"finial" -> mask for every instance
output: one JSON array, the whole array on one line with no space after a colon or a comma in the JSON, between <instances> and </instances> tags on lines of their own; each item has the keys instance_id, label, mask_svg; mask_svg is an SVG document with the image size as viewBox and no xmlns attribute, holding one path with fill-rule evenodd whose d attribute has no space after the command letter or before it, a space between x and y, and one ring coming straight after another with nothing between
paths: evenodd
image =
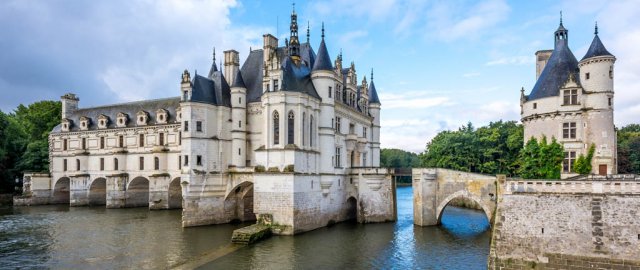
<instances>
[{"instance_id":1,"label":"finial","mask_svg":"<svg viewBox=\"0 0 640 270\"><path fill-rule=\"evenodd\" d=\"M564 24L563 23L562 15L562 11L560 11L560 25Z\"/></svg>"},{"instance_id":2,"label":"finial","mask_svg":"<svg viewBox=\"0 0 640 270\"><path fill-rule=\"evenodd\" d=\"M370 76L371 82L373 82L373 77L374 79L373 74L373 67L371 70L371 78Z\"/></svg>"},{"instance_id":3,"label":"finial","mask_svg":"<svg viewBox=\"0 0 640 270\"><path fill-rule=\"evenodd\" d=\"M598 29L597 20L595 23L595 35L598 35Z\"/></svg>"},{"instance_id":4,"label":"finial","mask_svg":"<svg viewBox=\"0 0 640 270\"><path fill-rule=\"evenodd\" d=\"M215 47L213 47L213 62L215 63L216 60Z\"/></svg>"},{"instance_id":5,"label":"finial","mask_svg":"<svg viewBox=\"0 0 640 270\"><path fill-rule=\"evenodd\" d=\"M523 86L520 91L523 92L525 91Z\"/></svg>"},{"instance_id":6,"label":"finial","mask_svg":"<svg viewBox=\"0 0 640 270\"><path fill-rule=\"evenodd\" d=\"M322 22L322 36L321 34L323 41L325 36L324 22Z\"/></svg>"},{"instance_id":7,"label":"finial","mask_svg":"<svg viewBox=\"0 0 640 270\"><path fill-rule=\"evenodd\" d=\"M220 60L219 62L220 64L221 72L222 74L222 66L223 68L222 64L222 60Z\"/></svg>"},{"instance_id":8,"label":"finial","mask_svg":"<svg viewBox=\"0 0 640 270\"><path fill-rule=\"evenodd\" d=\"M295 2L293 2L292 5L292 14L295 14Z\"/></svg>"},{"instance_id":9,"label":"finial","mask_svg":"<svg viewBox=\"0 0 640 270\"><path fill-rule=\"evenodd\" d=\"M308 20L307 33L307 43L311 42L310 41L310 24Z\"/></svg>"}]
</instances>

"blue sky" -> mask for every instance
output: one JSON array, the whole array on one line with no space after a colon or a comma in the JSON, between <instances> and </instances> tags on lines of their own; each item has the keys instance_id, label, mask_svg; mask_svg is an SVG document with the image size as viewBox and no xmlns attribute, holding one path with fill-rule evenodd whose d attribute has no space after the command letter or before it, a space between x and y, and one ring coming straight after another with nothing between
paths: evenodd
<instances>
[{"instance_id":1,"label":"blue sky","mask_svg":"<svg viewBox=\"0 0 640 270\"><path fill-rule=\"evenodd\" d=\"M594 23L598 21L600 36L607 49L617 57L615 85L616 126L640 122L640 25L640 1L503 1L499 0L471 1L330 0L326 1L296 1L299 23L305 30L308 21L311 29L311 42L317 51L320 39L320 24L325 22L327 46L333 59L342 48L344 60L355 62L360 79L374 69L374 78L382 103L382 148L394 147L416 152L422 151L427 141L441 130L456 129L469 121L478 127L494 120L519 120L519 89L523 86L528 94L535 83L534 51L553 48L553 33L559 24L559 11L563 10L565 27L569 29L569 44L576 57L581 60L593 37ZM282 44L287 36L291 1L200 1L164 0L66 1L0 0L0 51L0 110L7 112L19 105L45 99L57 100L66 91L80 95L80 106L85 107L135 100L178 96L180 72L185 68L207 74L211 62L211 51L214 46L220 50L237 49L244 61L250 47L261 47L263 33L278 34ZM300 35L306 41L304 29Z\"/></svg>"}]
</instances>

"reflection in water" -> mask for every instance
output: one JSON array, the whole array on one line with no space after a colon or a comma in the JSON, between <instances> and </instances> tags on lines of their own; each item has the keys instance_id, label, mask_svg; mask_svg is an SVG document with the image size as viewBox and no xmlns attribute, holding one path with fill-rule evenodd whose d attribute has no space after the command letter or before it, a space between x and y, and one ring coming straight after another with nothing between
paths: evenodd
<instances>
[{"instance_id":1,"label":"reflection in water","mask_svg":"<svg viewBox=\"0 0 640 270\"><path fill-rule=\"evenodd\" d=\"M341 223L332 227L319 229L293 237L275 237L240 250L204 265L201 269L373 269L485 269L489 250L490 237L489 224L483 212L454 207L447 207L442 218L442 226L421 227L413 225L412 187L400 187L397 192L398 198L398 219L396 223L373 224Z\"/></svg>"},{"instance_id":2,"label":"reflection in water","mask_svg":"<svg viewBox=\"0 0 640 270\"><path fill-rule=\"evenodd\" d=\"M229 246L230 237L233 230L247 224L207 226L181 229L181 210L151 211L144 208L128 209L107 209L103 207L84 207L52 206L0 208L0 268L64 268L68 269L87 268L124 268L151 269L166 268L184 263L219 258L202 266L202 269L391 269L485 269L489 249L488 221L482 212L453 207L447 207L442 218L442 226L422 227L414 226L412 219L412 187L399 187L398 192L398 221L394 223L364 225L350 222L342 223L292 237L275 237L248 247L238 248Z\"/></svg>"}]
</instances>

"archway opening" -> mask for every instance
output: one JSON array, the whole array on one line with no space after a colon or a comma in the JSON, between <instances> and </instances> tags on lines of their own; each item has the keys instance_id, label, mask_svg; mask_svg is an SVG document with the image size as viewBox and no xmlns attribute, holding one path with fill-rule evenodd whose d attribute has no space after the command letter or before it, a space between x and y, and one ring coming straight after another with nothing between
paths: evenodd
<instances>
[{"instance_id":1,"label":"archway opening","mask_svg":"<svg viewBox=\"0 0 640 270\"><path fill-rule=\"evenodd\" d=\"M125 206L128 207L149 207L149 180L143 177L137 177L130 182L127 188Z\"/></svg>"},{"instance_id":2,"label":"archway opening","mask_svg":"<svg viewBox=\"0 0 640 270\"><path fill-rule=\"evenodd\" d=\"M70 179L66 177L63 177L57 180L55 184L51 200L51 204L69 204L70 202Z\"/></svg>"},{"instance_id":3,"label":"archway opening","mask_svg":"<svg viewBox=\"0 0 640 270\"><path fill-rule=\"evenodd\" d=\"M254 221L256 220L256 216L254 212L254 188L253 183L249 182L243 182L232 189L225 199L224 206L225 212L227 216L229 221L234 222L241 222Z\"/></svg>"},{"instance_id":4,"label":"archway opening","mask_svg":"<svg viewBox=\"0 0 640 270\"><path fill-rule=\"evenodd\" d=\"M170 182L169 187L169 209L182 209L183 198L182 195L182 188L180 184L180 178L175 178Z\"/></svg>"},{"instance_id":5,"label":"archway opening","mask_svg":"<svg viewBox=\"0 0 640 270\"><path fill-rule=\"evenodd\" d=\"M445 202L444 206L439 207L437 219L438 224L453 234L468 235L474 235L482 233L490 229L490 214L477 199L468 196L460 195L452 198Z\"/></svg>"},{"instance_id":6,"label":"archway opening","mask_svg":"<svg viewBox=\"0 0 640 270\"><path fill-rule=\"evenodd\" d=\"M351 221L357 221L357 200L353 197L349 197L346 203L347 204L345 210L346 208L346 219L344 220Z\"/></svg>"},{"instance_id":7,"label":"archway opening","mask_svg":"<svg viewBox=\"0 0 640 270\"><path fill-rule=\"evenodd\" d=\"M106 179L104 178L99 178L94 180L90 186L89 191L89 205L106 205Z\"/></svg>"}]
</instances>

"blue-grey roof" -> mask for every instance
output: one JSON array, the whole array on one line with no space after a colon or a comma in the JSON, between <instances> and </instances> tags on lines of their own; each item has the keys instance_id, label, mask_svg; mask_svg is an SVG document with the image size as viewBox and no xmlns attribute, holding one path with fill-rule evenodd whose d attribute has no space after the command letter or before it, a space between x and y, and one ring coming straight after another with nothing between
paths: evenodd
<instances>
[{"instance_id":1,"label":"blue-grey roof","mask_svg":"<svg viewBox=\"0 0 640 270\"><path fill-rule=\"evenodd\" d=\"M574 73L576 80L579 80L578 67L578 62L568 46L566 42L557 42L556 47L552 53L545 67L528 97L528 100L532 100L559 95L559 89L567 80L570 74Z\"/></svg>"},{"instance_id":2,"label":"blue-grey roof","mask_svg":"<svg viewBox=\"0 0 640 270\"><path fill-rule=\"evenodd\" d=\"M87 117L91 119L88 130L97 130L98 117L102 114L109 117L108 128L116 128L117 114L121 112L127 114L129 119L128 126L135 126L136 122L137 112L144 111L148 113L149 117L147 125L157 125L156 114L156 110L163 109L168 112L167 119L167 123L176 123L176 110L180 105L180 97L174 97L170 98L149 100L124 103L87 108L82 108L75 111L69 118L74 124L70 127L70 131L78 131L81 117ZM54 133L60 132L62 126L58 125L51 131Z\"/></svg>"},{"instance_id":3,"label":"blue-grey roof","mask_svg":"<svg viewBox=\"0 0 640 270\"><path fill-rule=\"evenodd\" d=\"M614 56L609 52L607 50L599 38L600 37L596 34L587 52L583 58L582 59L582 60L593 57L602 56Z\"/></svg>"},{"instance_id":4,"label":"blue-grey roof","mask_svg":"<svg viewBox=\"0 0 640 270\"><path fill-rule=\"evenodd\" d=\"M234 81L232 85L232 87L235 87L246 88L246 86L243 79L242 74L240 70L237 71Z\"/></svg>"},{"instance_id":5,"label":"blue-grey roof","mask_svg":"<svg viewBox=\"0 0 640 270\"><path fill-rule=\"evenodd\" d=\"M296 64L290 57L286 57L282 65L283 74L282 91L288 91L305 93L313 97L320 99L320 97L315 89L310 76L310 68L302 63Z\"/></svg>"},{"instance_id":6,"label":"blue-grey roof","mask_svg":"<svg viewBox=\"0 0 640 270\"><path fill-rule=\"evenodd\" d=\"M369 85L369 103L372 104L381 104L376 90L375 85L373 80L372 79Z\"/></svg>"},{"instance_id":7,"label":"blue-grey roof","mask_svg":"<svg viewBox=\"0 0 640 270\"><path fill-rule=\"evenodd\" d=\"M231 95L229 86L220 71L216 71L209 75L212 77L208 78L196 74L192 82L192 93L190 101L230 107L231 105L230 99Z\"/></svg>"},{"instance_id":8,"label":"blue-grey roof","mask_svg":"<svg viewBox=\"0 0 640 270\"><path fill-rule=\"evenodd\" d=\"M328 53L324 39L322 39L318 52L318 56L312 70L314 71L319 70L329 70L329 71L333 70L333 65L332 67L331 59Z\"/></svg>"}]
</instances>

